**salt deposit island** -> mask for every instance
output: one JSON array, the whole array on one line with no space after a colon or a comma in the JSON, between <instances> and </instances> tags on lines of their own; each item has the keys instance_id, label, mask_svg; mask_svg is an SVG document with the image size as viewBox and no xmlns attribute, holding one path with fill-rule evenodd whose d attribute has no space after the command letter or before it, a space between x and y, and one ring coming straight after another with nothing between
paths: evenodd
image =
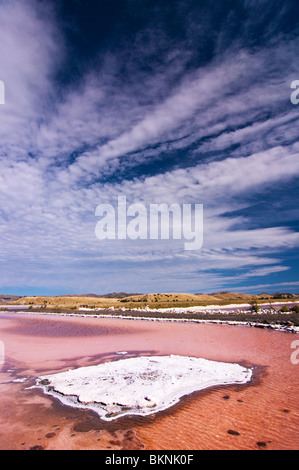
<instances>
[{"instance_id":1,"label":"salt deposit island","mask_svg":"<svg viewBox=\"0 0 299 470\"><path fill-rule=\"evenodd\" d=\"M104 420L109 421L125 415L146 415L167 409L179 401L182 396L213 386L231 384L243 384L251 380L252 370L236 364L212 361L200 358L172 355L168 356L148 356L122 359L93 366L83 367L68 371L39 377L35 386L42 388L45 393L57 398L64 404L70 406L90 409L94 411Z\"/></svg>"}]
</instances>

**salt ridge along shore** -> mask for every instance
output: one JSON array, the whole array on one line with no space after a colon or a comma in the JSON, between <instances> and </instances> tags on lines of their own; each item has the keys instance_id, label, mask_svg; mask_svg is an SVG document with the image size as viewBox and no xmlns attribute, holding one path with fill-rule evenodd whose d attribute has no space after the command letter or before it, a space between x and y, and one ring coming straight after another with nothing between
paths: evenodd
<instances>
[{"instance_id":1,"label":"salt ridge along shore","mask_svg":"<svg viewBox=\"0 0 299 470\"><path fill-rule=\"evenodd\" d=\"M38 377L35 387L41 387L45 393L57 398L65 405L94 410L104 421L110 421L119 417L132 414L144 416L164 410L174 405L184 396L212 386L234 384L244 384L250 381L252 376L252 370L235 363L218 362L205 359L186 356L172 355L168 356L142 356L135 358L122 359L93 366L79 368L60 373Z\"/></svg>"},{"instance_id":2,"label":"salt ridge along shore","mask_svg":"<svg viewBox=\"0 0 299 470\"><path fill-rule=\"evenodd\" d=\"M97 307L93 308L87 307L78 307L78 311L96 311L109 310L114 311L114 310L126 312L127 311L145 312L172 313L219 313L226 314L233 313L236 309L240 311L247 312L250 310L251 306L247 302L242 304L229 304L222 306L218 305L200 306L178 307L156 308L151 308L147 306L143 308L137 307L133 309L124 307ZM299 301L295 301L291 302L274 302L270 304L260 304L261 312L270 310L272 305L272 307L286 305L290 305L299 304Z\"/></svg>"},{"instance_id":3,"label":"salt ridge along shore","mask_svg":"<svg viewBox=\"0 0 299 470\"><path fill-rule=\"evenodd\" d=\"M18 313L24 313L32 315L50 315L91 317L149 321L207 323L224 324L235 326L258 327L290 333L299 333L299 326L276 323L263 323L258 320L261 314L268 313L271 320L271 310L267 304L263 305L259 312L254 314L255 319L242 319L244 320L229 319L230 314L240 313L247 314L249 313L250 304L230 304L223 306L216 305L204 306L180 307L164 308L156 309L147 307L134 309L122 307L116 309L112 306L107 308L97 307L99 308L78 307L77 312L51 311L40 311L37 307L36 311L30 310L22 305L24 311L18 309ZM191 318L187 315L193 313L221 314L224 318L218 319ZM299 304L298 300L293 302L277 302L270 304L273 306ZM164 313L169 314L173 313L174 317L151 316L150 313ZM186 314L185 318L174 316L177 314ZM287 321L289 313L284 313L285 319ZM111 314L103 313L111 310ZM138 313L138 315L134 315L133 312ZM127 314L132 311L132 315ZM144 313L144 315L139 314Z\"/></svg>"},{"instance_id":4,"label":"salt ridge along shore","mask_svg":"<svg viewBox=\"0 0 299 470\"><path fill-rule=\"evenodd\" d=\"M184 322L207 323L225 324L241 326L258 327L276 330L284 332L295 333L299 333L299 327L294 325L282 325L278 323L270 324L266 324L258 321L259 313L255 313L256 319L255 321L243 321L224 319L219 320L209 319L204 319L188 318L188 313L203 313L229 315L237 312L247 313L251 306L247 303L242 304L230 304L223 306L216 305L184 307L158 308L150 308L147 306L143 308L136 308L135 312L154 313L163 313L186 314L186 318L171 318L146 316L131 316L127 314L123 315L119 314L113 314L113 318L122 318L134 320L135 319L153 321L173 321ZM109 310L113 312L116 311L129 312L133 309L123 307L116 309L114 307L104 308L98 308L92 309L84 307L79 307L78 311L100 312ZM261 305L261 313L268 313L272 306L273 307L281 305L290 305L299 304L298 300L293 302L273 302L270 304ZM111 315L102 313L95 313L95 316L106 318L112 317Z\"/></svg>"}]
</instances>

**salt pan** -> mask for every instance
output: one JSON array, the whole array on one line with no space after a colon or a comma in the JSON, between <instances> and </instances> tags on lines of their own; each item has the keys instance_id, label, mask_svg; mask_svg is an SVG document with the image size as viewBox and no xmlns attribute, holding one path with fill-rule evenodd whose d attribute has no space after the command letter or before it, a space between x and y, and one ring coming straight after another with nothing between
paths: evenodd
<instances>
[{"instance_id":1,"label":"salt pan","mask_svg":"<svg viewBox=\"0 0 299 470\"><path fill-rule=\"evenodd\" d=\"M171 355L169 356L148 356L124 359L101 364L94 366L84 367L60 373L40 377L37 381L37 386L42 387L46 393L56 397L63 403L71 406L91 409L97 412L101 418L107 421L126 415L146 415L167 409L179 401L181 397L202 389L216 385L235 384L242 384L250 381L253 371L238 364L212 361L200 358Z\"/></svg>"}]
</instances>

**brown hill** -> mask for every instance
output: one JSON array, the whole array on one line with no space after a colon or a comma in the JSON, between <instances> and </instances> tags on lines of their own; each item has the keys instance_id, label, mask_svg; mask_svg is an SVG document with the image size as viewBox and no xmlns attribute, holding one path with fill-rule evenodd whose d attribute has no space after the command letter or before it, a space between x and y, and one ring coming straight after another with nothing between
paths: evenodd
<instances>
[{"instance_id":1,"label":"brown hill","mask_svg":"<svg viewBox=\"0 0 299 470\"><path fill-rule=\"evenodd\" d=\"M85 296L37 296L35 297L23 297L17 300L14 304L21 305L36 305L50 307L63 308L67 309L68 308L84 306L106 307L111 306L117 305L120 299L110 298L108 299L100 297Z\"/></svg>"},{"instance_id":2,"label":"brown hill","mask_svg":"<svg viewBox=\"0 0 299 470\"><path fill-rule=\"evenodd\" d=\"M98 295L100 294L94 294L90 293L86 294L66 294L55 296L56 297L70 297L75 298L79 297L104 298L109 298L118 299L130 296L139 295L143 295L139 293L114 292L112 293L104 294Z\"/></svg>"},{"instance_id":3,"label":"brown hill","mask_svg":"<svg viewBox=\"0 0 299 470\"><path fill-rule=\"evenodd\" d=\"M212 296L202 294L200 295L196 295L184 293L152 293L150 294L134 295L123 298L120 302L145 302L149 303L158 302L194 302L195 304L200 301L213 300Z\"/></svg>"},{"instance_id":4,"label":"brown hill","mask_svg":"<svg viewBox=\"0 0 299 470\"><path fill-rule=\"evenodd\" d=\"M131 296L144 295L139 293L134 293L116 292L112 292L114 293L105 294L100 296L100 297L105 298L115 298L120 299L125 298Z\"/></svg>"},{"instance_id":5,"label":"brown hill","mask_svg":"<svg viewBox=\"0 0 299 470\"><path fill-rule=\"evenodd\" d=\"M252 299L253 295L249 294L235 293L227 291L222 291L220 292L216 292L211 294L211 295L219 300L226 300L224 301L233 300L241 300L248 301Z\"/></svg>"},{"instance_id":6,"label":"brown hill","mask_svg":"<svg viewBox=\"0 0 299 470\"><path fill-rule=\"evenodd\" d=\"M147 305L153 308L183 307L192 306L217 305L226 305L232 303L249 303L255 296L260 302L275 298L274 297L264 293L257 295L249 294L235 293L224 291L209 294L168 293L157 293L128 295L125 293L113 293L102 296L91 294L84 295L40 296L23 297L13 301L8 301L8 296L2 296L6 302L18 305L29 305L43 307L63 309L74 309L79 307L102 308L114 307L116 309L120 307L134 308L143 307ZM285 298L289 298L287 294L280 294Z\"/></svg>"}]
</instances>

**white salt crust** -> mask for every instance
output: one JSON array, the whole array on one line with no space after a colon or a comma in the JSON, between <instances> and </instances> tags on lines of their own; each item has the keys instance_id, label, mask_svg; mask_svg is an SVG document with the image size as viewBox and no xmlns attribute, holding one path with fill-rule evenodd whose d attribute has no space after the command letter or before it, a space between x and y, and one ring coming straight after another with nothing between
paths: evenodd
<instances>
[{"instance_id":1,"label":"white salt crust","mask_svg":"<svg viewBox=\"0 0 299 470\"><path fill-rule=\"evenodd\" d=\"M181 397L205 388L218 385L235 384L243 384L251 380L252 370L236 364L212 361L200 358L171 355L169 356L157 356L122 359L94 366L84 367L60 373L39 377L37 381L37 386L42 387L44 392L58 398L63 403L74 407L87 408L93 410L104 420L109 421L125 415L146 415L167 409L179 401Z\"/></svg>"}]
</instances>

